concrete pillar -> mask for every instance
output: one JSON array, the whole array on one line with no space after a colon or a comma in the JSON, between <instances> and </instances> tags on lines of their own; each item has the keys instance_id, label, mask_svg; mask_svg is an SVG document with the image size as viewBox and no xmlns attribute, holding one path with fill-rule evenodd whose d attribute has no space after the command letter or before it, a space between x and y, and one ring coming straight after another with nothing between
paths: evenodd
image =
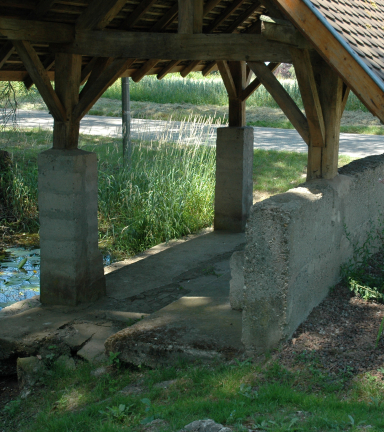
<instances>
[{"instance_id":1,"label":"concrete pillar","mask_svg":"<svg viewBox=\"0 0 384 432\"><path fill-rule=\"evenodd\" d=\"M216 181L215 194L215 203L214 226L215 230L225 230L237 232L244 232L246 223L253 201L253 183L252 179L253 163L253 127L224 127L217 129Z\"/></svg>"},{"instance_id":2,"label":"concrete pillar","mask_svg":"<svg viewBox=\"0 0 384 432\"><path fill-rule=\"evenodd\" d=\"M87 302L96 300L105 294L105 282L102 256L98 249L98 232L97 209L98 192L97 185L97 161L96 154L77 149L70 150L52 149L40 154L38 159L39 177L38 181L39 193L40 238L41 254L41 300L42 304L61 305L76 305L80 302Z\"/></svg>"}]
</instances>

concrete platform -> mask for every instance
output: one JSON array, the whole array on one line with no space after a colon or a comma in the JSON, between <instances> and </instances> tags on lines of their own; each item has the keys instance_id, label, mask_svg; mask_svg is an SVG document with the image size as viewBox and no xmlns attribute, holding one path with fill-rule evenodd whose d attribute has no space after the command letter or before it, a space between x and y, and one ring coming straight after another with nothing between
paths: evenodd
<instances>
[{"instance_id":1,"label":"concrete platform","mask_svg":"<svg viewBox=\"0 0 384 432\"><path fill-rule=\"evenodd\" d=\"M108 351L119 351L123 360L132 363L153 366L178 359L182 350L187 360L221 358L226 359L242 353L241 334L241 313L230 310L229 302L229 283L230 277L229 260L233 252L244 248L245 239L244 234L219 233L206 230L202 233L188 238L159 245L132 259L113 264L105 269L107 285L107 296L92 304L83 304L76 307L42 306L37 297L17 303L0 311L0 376L15 373L17 358L40 354L43 358L49 354L72 354L91 361L100 361L106 358L104 344L107 339Z\"/></svg>"}]
</instances>

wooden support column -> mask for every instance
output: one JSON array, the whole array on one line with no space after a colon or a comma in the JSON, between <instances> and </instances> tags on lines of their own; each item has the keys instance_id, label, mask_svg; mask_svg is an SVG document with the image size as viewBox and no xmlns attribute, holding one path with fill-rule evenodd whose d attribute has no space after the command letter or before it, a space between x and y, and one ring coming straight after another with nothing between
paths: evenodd
<instances>
[{"instance_id":1,"label":"wooden support column","mask_svg":"<svg viewBox=\"0 0 384 432\"><path fill-rule=\"evenodd\" d=\"M319 178L332 179L337 175L338 165L339 139L341 118L349 91L340 78L326 62L315 52L295 48L291 48L291 53L308 122L309 132L307 176L307 180Z\"/></svg>"},{"instance_id":2,"label":"wooden support column","mask_svg":"<svg viewBox=\"0 0 384 432\"><path fill-rule=\"evenodd\" d=\"M81 55L62 54L58 53L55 59L56 66L55 81L55 89L56 93L63 105L66 113L66 118L64 122L55 118L53 137L53 148L60 149L75 149L78 145L78 141L80 120L72 117L73 110L79 100L79 90L81 78Z\"/></svg>"},{"instance_id":3,"label":"wooden support column","mask_svg":"<svg viewBox=\"0 0 384 432\"><path fill-rule=\"evenodd\" d=\"M241 97L243 91L246 85L246 62L229 62L229 68L231 72L236 92L235 97L229 97L229 127L242 127L246 125L246 121L245 102Z\"/></svg>"}]
</instances>

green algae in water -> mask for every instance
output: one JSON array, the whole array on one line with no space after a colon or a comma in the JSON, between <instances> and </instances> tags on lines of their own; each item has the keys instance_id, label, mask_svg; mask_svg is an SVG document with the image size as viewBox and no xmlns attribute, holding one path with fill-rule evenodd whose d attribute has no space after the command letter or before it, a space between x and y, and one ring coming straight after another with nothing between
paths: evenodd
<instances>
[{"instance_id":1,"label":"green algae in water","mask_svg":"<svg viewBox=\"0 0 384 432\"><path fill-rule=\"evenodd\" d=\"M0 309L22 300L30 298L40 293L40 249L35 248L30 250L23 248L11 248L3 250L0 264Z\"/></svg>"}]
</instances>

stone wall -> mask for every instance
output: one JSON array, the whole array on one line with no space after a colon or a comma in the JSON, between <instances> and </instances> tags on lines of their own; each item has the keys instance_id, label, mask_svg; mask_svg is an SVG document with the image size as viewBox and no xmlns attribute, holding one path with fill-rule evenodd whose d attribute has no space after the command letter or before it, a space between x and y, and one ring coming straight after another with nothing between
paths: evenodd
<instances>
[{"instance_id":1,"label":"stone wall","mask_svg":"<svg viewBox=\"0 0 384 432\"><path fill-rule=\"evenodd\" d=\"M372 225L378 227L383 219L384 193L384 185L378 180L384 177L384 155L369 157L355 161L339 170L339 175L332 180L315 180L304 184L283 194L274 196L253 206L246 230L246 246L244 254L244 286L236 288L243 291L243 333L242 340L249 354L259 353L276 347L281 341L290 337L299 325L326 296L330 288L340 280L340 266L345 263L352 257L353 249L346 235L346 229L350 234L351 240L360 244L364 242Z\"/></svg>"}]
</instances>

